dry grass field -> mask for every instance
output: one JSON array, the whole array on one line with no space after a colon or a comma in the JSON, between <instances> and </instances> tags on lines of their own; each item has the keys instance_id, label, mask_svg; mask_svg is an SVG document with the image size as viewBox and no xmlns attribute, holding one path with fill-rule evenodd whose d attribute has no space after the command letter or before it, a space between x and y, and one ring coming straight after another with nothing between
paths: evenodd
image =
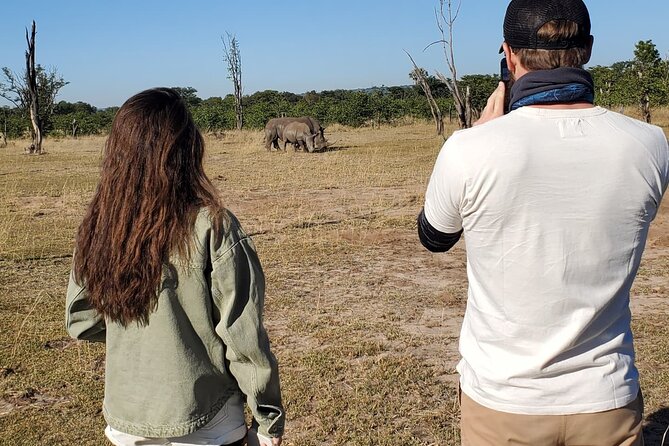
<instances>
[{"instance_id":1,"label":"dry grass field","mask_svg":"<svg viewBox=\"0 0 669 446\"><path fill-rule=\"evenodd\" d=\"M424 190L441 143L430 124L418 124L369 130L332 127L327 132L336 150L314 154L265 152L260 132L229 132L218 138L208 137L206 168L230 208L254 239L267 275L266 324L280 364L288 419L285 440L286 445L459 445L456 388L457 337L466 297L465 250L462 241L449 253L433 255L419 246L414 220L422 205ZM64 330L64 300L75 231L95 187L103 138L83 138L76 140L46 140L46 156L23 156L21 142L0 151L0 445L104 445L103 421L100 411L103 390L104 348L70 340ZM669 206L666 202L652 230L639 277L633 290L634 327L646 407L648 444L656 445L669 420L669 349L666 324L669 311ZM669 113L661 122L669 124Z\"/></svg>"}]
</instances>

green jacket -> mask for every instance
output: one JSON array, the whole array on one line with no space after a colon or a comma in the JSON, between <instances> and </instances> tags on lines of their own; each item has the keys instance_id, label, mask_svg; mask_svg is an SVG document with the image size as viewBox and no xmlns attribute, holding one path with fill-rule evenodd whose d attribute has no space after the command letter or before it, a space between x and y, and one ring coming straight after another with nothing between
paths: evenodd
<instances>
[{"instance_id":1,"label":"green jacket","mask_svg":"<svg viewBox=\"0 0 669 446\"><path fill-rule=\"evenodd\" d=\"M217 413L231 395L241 391L246 397L261 434L275 438L283 434L285 417L282 405L277 362L270 350L269 340L262 322L265 285L263 272L252 241L244 232L235 216L226 211L222 228L218 234L214 232L208 211L204 210L198 214L193 235L194 247L189 262L174 256L164 267L157 308L151 314L147 325L132 323L126 327L104 319L89 303L86 289L75 282L71 273L66 300L66 325L68 333L76 339L106 342L106 365L103 413L108 425L120 431L138 436L166 438L185 435L201 428Z\"/></svg>"}]
</instances>

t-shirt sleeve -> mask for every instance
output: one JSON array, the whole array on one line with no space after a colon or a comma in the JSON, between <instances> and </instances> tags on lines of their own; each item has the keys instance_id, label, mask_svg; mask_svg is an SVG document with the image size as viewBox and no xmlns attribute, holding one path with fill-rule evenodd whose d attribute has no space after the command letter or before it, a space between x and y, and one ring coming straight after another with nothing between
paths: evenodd
<instances>
[{"instance_id":1,"label":"t-shirt sleeve","mask_svg":"<svg viewBox=\"0 0 669 446\"><path fill-rule=\"evenodd\" d=\"M653 125L653 129L656 133L655 140L647 145L648 151L652 154L653 166L652 172L654 178L649 177L648 183L651 185L655 209L651 219L655 218L656 214L659 209L669 182L669 143L662 129Z\"/></svg>"},{"instance_id":2,"label":"t-shirt sleeve","mask_svg":"<svg viewBox=\"0 0 669 446\"><path fill-rule=\"evenodd\" d=\"M437 158L428 186L426 193L424 209L425 216L430 225L441 232L451 234L457 233L463 229L461 211L465 195L465 176L463 170L463 163L458 152L456 135L452 135L444 144Z\"/></svg>"},{"instance_id":3,"label":"t-shirt sleeve","mask_svg":"<svg viewBox=\"0 0 669 446\"><path fill-rule=\"evenodd\" d=\"M660 142L660 146L661 172L662 177L661 182L661 192L663 195L666 191L669 181L669 143L663 132L661 130Z\"/></svg>"}]
</instances>

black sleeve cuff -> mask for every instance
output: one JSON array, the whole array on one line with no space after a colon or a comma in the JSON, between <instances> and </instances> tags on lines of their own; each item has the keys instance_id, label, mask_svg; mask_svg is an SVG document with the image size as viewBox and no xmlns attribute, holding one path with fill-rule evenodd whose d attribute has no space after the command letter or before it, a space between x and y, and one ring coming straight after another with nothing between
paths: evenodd
<instances>
[{"instance_id":1,"label":"black sleeve cuff","mask_svg":"<svg viewBox=\"0 0 669 446\"><path fill-rule=\"evenodd\" d=\"M423 208L418 216L417 220L418 234L421 244L431 252L445 252L451 249L459 240L464 230L451 234L441 232L430 225L425 216L424 210Z\"/></svg>"}]
</instances>

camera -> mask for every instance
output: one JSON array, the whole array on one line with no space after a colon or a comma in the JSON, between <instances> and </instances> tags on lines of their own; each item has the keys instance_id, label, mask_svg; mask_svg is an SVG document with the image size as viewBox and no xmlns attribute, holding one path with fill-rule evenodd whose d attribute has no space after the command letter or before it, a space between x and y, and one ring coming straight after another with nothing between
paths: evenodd
<instances>
[{"instance_id":1,"label":"camera","mask_svg":"<svg viewBox=\"0 0 669 446\"><path fill-rule=\"evenodd\" d=\"M500 79L505 85L504 110L505 115L509 111L510 93L512 83L511 74L508 68L507 61L505 57L500 60Z\"/></svg>"}]
</instances>

